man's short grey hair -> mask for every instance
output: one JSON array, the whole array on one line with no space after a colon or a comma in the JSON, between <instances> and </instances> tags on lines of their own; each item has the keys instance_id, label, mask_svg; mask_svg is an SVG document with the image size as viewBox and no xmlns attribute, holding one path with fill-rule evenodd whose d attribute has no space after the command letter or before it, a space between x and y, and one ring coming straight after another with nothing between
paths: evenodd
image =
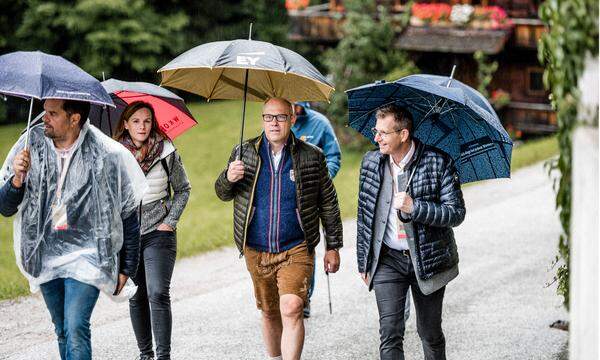
<instances>
[{"instance_id":1,"label":"man's short grey hair","mask_svg":"<svg viewBox=\"0 0 600 360\"><path fill-rule=\"evenodd\" d=\"M267 104L269 101L273 100L277 100L282 102L286 104L286 105L290 110L290 114L293 115L295 114L294 105L293 103L288 100L284 98L270 97L272 98L268 98L263 102L263 106Z\"/></svg>"}]
</instances>

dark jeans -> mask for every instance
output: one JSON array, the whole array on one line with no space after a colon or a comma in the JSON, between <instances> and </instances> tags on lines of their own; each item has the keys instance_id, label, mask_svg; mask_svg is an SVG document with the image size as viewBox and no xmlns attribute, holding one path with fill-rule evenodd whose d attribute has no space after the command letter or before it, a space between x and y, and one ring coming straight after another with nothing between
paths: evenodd
<instances>
[{"instance_id":1,"label":"dark jeans","mask_svg":"<svg viewBox=\"0 0 600 360\"><path fill-rule=\"evenodd\" d=\"M45 283L40 286L43 297L52 319L57 337L60 355L62 360L88 360L92 359L90 320L91 315L97 301L99 295L99 291L96 287L83 283L71 278L60 278Z\"/></svg>"},{"instance_id":2,"label":"dark jeans","mask_svg":"<svg viewBox=\"0 0 600 360\"><path fill-rule=\"evenodd\" d=\"M156 344L156 359L170 359L172 323L172 318L170 296L170 284L176 257L176 233L164 231L154 231L141 237L141 248L140 261L137 274L135 279L138 286L137 293L130 300L129 304L131 321L141 355L154 355L153 348L152 333Z\"/></svg>"},{"instance_id":3,"label":"dark jeans","mask_svg":"<svg viewBox=\"0 0 600 360\"><path fill-rule=\"evenodd\" d=\"M425 360L445 360L445 340L442 329L442 306L445 287L429 295L425 295L420 291L412 264L411 259L399 251L391 249L384 245L382 248L378 268L373 279L373 287L375 291L380 320L380 356L382 360L404 360L403 342L405 327L405 308L407 292L410 286L414 302L416 312L417 330L422 342Z\"/></svg>"}]
</instances>

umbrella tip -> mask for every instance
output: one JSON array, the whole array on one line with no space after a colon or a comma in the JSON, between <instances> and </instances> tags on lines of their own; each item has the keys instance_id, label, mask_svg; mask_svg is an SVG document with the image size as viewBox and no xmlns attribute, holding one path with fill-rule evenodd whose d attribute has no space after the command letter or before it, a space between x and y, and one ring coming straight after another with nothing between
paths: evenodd
<instances>
[{"instance_id":1,"label":"umbrella tip","mask_svg":"<svg viewBox=\"0 0 600 360\"><path fill-rule=\"evenodd\" d=\"M455 71L457 66L455 65L457 64L454 64L452 69L451 72L449 79L446 85L446 87L450 87L450 85L454 77Z\"/></svg>"}]
</instances>

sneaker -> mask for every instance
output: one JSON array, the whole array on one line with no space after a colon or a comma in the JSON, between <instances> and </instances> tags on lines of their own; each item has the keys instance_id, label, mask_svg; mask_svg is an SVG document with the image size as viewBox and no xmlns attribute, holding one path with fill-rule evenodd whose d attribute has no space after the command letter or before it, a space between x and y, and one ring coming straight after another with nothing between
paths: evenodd
<instances>
[{"instance_id":1,"label":"sneaker","mask_svg":"<svg viewBox=\"0 0 600 360\"><path fill-rule=\"evenodd\" d=\"M139 360L154 360L154 356L152 355L140 355Z\"/></svg>"},{"instance_id":2,"label":"sneaker","mask_svg":"<svg viewBox=\"0 0 600 360\"><path fill-rule=\"evenodd\" d=\"M309 300L303 310L303 314L304 318L309 318L310 316L310 302Z\"/></svg>"}]
</instances>

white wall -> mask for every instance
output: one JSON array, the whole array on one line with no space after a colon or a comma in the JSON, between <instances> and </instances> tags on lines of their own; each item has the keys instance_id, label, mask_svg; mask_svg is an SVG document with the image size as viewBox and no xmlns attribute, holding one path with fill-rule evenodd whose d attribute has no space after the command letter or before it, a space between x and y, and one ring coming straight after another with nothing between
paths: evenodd
<instances>
[{"instance_id":1,"label":"white wall","mask_svg":"<svg viewBox=\"0 0 600 360\"><path fill-rule=\"evenodd\" d=\"M579 114L580 120L583 124L575 131L573 141L572 215L571 220L570 291L570 325L569 360L600 359L599 306L599 296L600 284L599 267L600 255L598 222L599 218L599 165L598 102L598 58L586 60L586 71L579 81L582 98Z\"/></svg>"}]
</instances>

